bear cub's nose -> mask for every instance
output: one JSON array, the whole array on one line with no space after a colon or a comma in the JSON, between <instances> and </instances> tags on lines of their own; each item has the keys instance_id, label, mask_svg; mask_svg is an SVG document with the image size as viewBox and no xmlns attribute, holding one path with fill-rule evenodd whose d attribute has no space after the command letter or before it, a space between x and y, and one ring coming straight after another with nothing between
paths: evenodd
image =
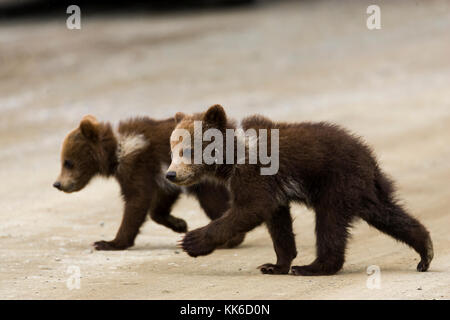
<instances>
[{"instance_id":1,"label":"bear cub's nose","mask_svg":"<svg viewBox=\"0 0 450 320\"><path fill-rule=\"evenodd\" d=\"M174 171L170 171L166 173L166 178L171 181L174 181L176 177L176 172Z\"/></svg>"},{"instance_id":2,"label":"bear cub's nose","mask_svg":"<svg viewBox=\"0 0 450 320\"><path fill-rule=\"evenodd\" d=\"M59 182L55 182L53 185L53 187L58 188L56 189L61 190L61 183Z\"/></svg>"}]
</instances>

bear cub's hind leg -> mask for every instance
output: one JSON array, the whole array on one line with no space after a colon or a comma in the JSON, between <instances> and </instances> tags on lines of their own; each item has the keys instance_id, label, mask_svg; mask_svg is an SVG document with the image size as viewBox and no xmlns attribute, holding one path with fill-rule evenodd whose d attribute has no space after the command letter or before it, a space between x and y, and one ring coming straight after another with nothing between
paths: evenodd
<instances>
[{"instance_id":1,"label":"bear cub's hind leg","mask_svg":"<svg viewBox=\"0 0 450 320\"><path fill-rule=\"evenodd\" d=\"M291 269L293 275L311 276L332 275L338 272L343 266L345 258L345 252L348 235L348 229L350 222L344 215L339 216L340 212L338 211L322 210L316 210L316 248L317 256L316 260L309 265L299 266L293 266Z\"/></svg>"}]
</instances>

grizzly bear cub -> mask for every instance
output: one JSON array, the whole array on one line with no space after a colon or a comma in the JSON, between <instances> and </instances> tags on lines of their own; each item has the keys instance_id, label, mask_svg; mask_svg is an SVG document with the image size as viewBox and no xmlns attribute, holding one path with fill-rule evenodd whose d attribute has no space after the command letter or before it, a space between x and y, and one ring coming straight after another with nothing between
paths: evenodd
<instances>
[{"instance_id":1,"label":"grizzly bear cub","mask_svg":"<svg viewBox=\"0 0 450 320\"><path fill-rule=\"evenodd\" d=\"M276 264L263 264L259 268L264 274L286 274L290 271L295 275L331 275L339 271L343 266L350 225L357 218L362 218L370 225L415 249L422 259L417 266L417 271L427 271L433 256L432 242L426 228L417 220L408 214L395 200L393 184L380 169L372 152L361 140L336 125L325 123L278 123L260 116L251 116L241 121L241 127L246 133L249 128L259 132L257 139L252 141L244 136L246 151L261 138L260 129L268 129L269 144L276 130L279 163L277 174L260 174L264 163L259 160L255 164L224 161L218 156L237 151L236 145L242 142L242 133L234 134L234 149L221 149L216 146L217 158L211 164L173 161L168 170L167 177L177 185L188 185L201 181L215 179L227 186L231 192L231 208L220 218L213 221L207 226L188 232L181 243L182 248L192 257L210 254L217 247L238 234L249 231L264 222L271 236L277 259ZM291 202L301 203L314 210L316 218L316 259L309 265L289 267L297 254L289 206ZM178 123L176 129L187 132L193 137L200 129L193 130L197 120L202 124L200 135L208 129L219 131L229 140L227 132L236 130L236 124L228 119L221 105L213 105L206 112L189 116L179 113L175 117ZM174 137L175 130L171 138L173 155L181 140ZM203 141L200 147L209 145Z\"/></svg>"},{"instance_id":2,"label":"grizzly bear cub","mask_svg":"<svg viewBox=\"0 0 450 320\"><path fill-rule=\"evenodd\" d=\"M221 216L229 207L229 195L226 188L217 184L205 182L194 185L188 188L180 188L168 182L164 177L167 167L170 162L170 148L169 141L170 135L175 126L174 118L159 121L144 117L121 122L115 132L109 123L100 123L92 116L85 116L78 127L67 135L63 144L61 158L62 166L61 173L53 186L58 189L67 193L78 191L84 188L94 176L98 175L106 177L114 176L120 185L121 191L125 204L122 222L114 240L110 241L100 241L93 243L96 250L122 250L134 245L134 241L148 213L154 221L171 229L176 232L187 232L187 225L185 221L170 214L171 208L183 190L194 195L209 218L215 219ZM225 247L234 247L241 243L245 237L243 233L226 242Z\"/></svg>"}]
</instances>

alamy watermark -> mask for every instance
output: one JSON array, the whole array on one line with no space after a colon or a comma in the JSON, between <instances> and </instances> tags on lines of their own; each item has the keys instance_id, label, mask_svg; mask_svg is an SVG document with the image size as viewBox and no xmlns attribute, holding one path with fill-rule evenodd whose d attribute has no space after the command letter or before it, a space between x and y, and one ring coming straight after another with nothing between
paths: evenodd
<instances>
[{"instance_id":1,"label":"alamy watermark","mask_svg":"<svg viewBox=\"0 0 450 320\"><path fill-rule=\"evenodd\" d=\"M66 273L70 275L66 282L66 285L69 290L73 290L75 289L79 290L81 286L81 270L79 266L72 265L67 268Z\"/></svg>"},{"instance_id":2,"label":"alamy watermark","mask_svg":"<svg viewBox=\"0 0 450 320\"><path fill-rule=\"evenodd\" d=\"M67 18L66 23L67 28L71 30L76 29L81 29L81 10L79 6L75 5L71 5L67 7L66 13L71 15Z\"/></svg>"},{"instance_id":3,"label":"alamy watermark","mask_svg":"<svg viewBox=\"0 0 450 320\"><path fill-rule=\"evenodd\" d=\"M369 30L373 30L377 29L377 30L381 29L381 10L379 6L377 5L370 5L369 7L368 5L366 12L369 16L366 21L366 25Z\"/></svg>"},{"instance_id":4,"label":"alamy watermark","mask_svg":"<svg viewBox=\"0 0 450 320\"><path fill-rule=\"evenodd\" d=\"M368 277L366 281L366 287L369 289L381 289L381 270L379 266L375 265L369 265L366 270Z\"/></svg>"},{"instance_id":5,"label":"alamy watermark","mask_svg":"<svg viewBox=\"0 0 450 320\"><path fill-rule=\"evenodd\" d=\"M368 16L366 21L366 25L369 30L377 30L381 29L381 11L380 6L374 4L367 7L366 12L369 16ZM71 15L67 17L66 24L67 28L71 30L81 30L81 8L77 5L71 5L66 8L66 13Z\"/></svg>"},{"instance_id":6,"label":"alamy watermark","mask_svg":"<svg viewBox=\"0 0 450 320\"><path fill-rule=\"evenodd\" d=\"M212 128L202 131L202 121L194 121L194 133L193 146L190 132L185 129L175 129L171 136L171 142L178 142L172 149L173 163L178 164L182 163L187 164L245 164L248 155L248 163L265 165L267 167L260 167L260 175L274 175L278 172L279 166L279 129L270 129L270 156L268 153L268 137L269 130L265 129L259 129L258 132L254 129L226 129L225 138L220 130ZM211 142L206 146L203 150L203 142Z\"/></svg>"}]
</instances>

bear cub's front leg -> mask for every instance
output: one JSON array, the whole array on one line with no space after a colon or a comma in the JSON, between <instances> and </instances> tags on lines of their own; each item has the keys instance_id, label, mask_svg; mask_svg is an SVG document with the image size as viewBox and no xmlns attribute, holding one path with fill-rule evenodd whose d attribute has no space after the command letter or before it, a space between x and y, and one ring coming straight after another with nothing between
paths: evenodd
<instances>
[{"instance_id":1,"label":"bear cub's front leg","mask_svg":"<svg viewBox=\"0 0 450 320\"><path fill-rule=\"evenodd\" d=\"M129 199L126 201L124 215L119 229L114 240L110 241L98 241L94 243L94 248L97 250L123 250L134 245L134 241L138 233L140 228L144 222L150 205L149 199L142 198L134 199L133 200Z\"/></svg>"}]
</instances>

